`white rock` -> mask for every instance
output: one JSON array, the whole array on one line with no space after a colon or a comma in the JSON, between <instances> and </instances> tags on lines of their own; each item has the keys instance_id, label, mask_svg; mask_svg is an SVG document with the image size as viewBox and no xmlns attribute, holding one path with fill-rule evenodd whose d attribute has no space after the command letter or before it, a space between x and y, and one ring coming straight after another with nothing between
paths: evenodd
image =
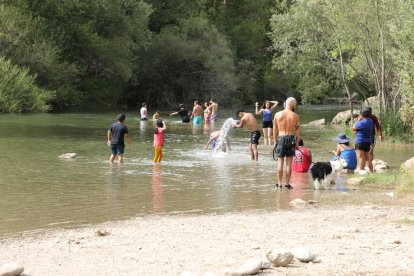
<instances>
[{"instance_id":1,"label":"white rock","mask_svg":"<svg viewBox=\"0 0 414 276\"><path fill-rule=\"evenodd\" d=\"M316 258L316 254L314 253L312 249L300 247L295 247L292 252L295 258L302 262L308 262L312 261Z\"/></svg>"},{"instance_id":2,"label":"white rock","mask_svg":"<svg viewBox=\"0 0 414 276\"><path fill-rule=\"evenodd\" d=\"M73 159L77 157L77 154L75 153L67 153L60 155L59 158L66 159Z\"/></svg>"},{"instance_id":3,"label":"white rock","mask_svg":"<svg viewBox=\"0 0 414 276\"><path fill-rule=\"evenodd\" d=\"M270 261L266 260L262 260L262 264L261 265L262 269L267 269L271 268L271 264L272 265Z\"/></svg>"},{"instance_id":4,"label":"white rock","mask_svg":"<svg viewBox=\"0 0 414 276\"><path fill-rule=\"evenodd\" d=\"M351 111L349 110L341 112L340 112L333 118L332 123L333 124L340 124L349 122L351 119ZM353 111L354 115L358 115L359 114L358 110L355 110Z\"/></svg>"},{"instance_id":5,"label":"white rock","mask_svg":"<svg viewBox=\"0 0 414 276\"><path fill-rule=\"evenodd\" d=\"M242 274L235 270L229 269L225 269L224 271L223 269L222 276L242 276Z\"/></svg>"},{"instance_id":6,"label":"white rock","mask_svg":"<svg viewBox=\"0 0 414 276\"><path fill-rule=\"evenodd\" d=\"M253 275L258 273L262 268L262 261L259 259L250 259L240 267L237 270L240 274L245 275Z\"/></svg>"},{"instance_id":7,"label":"white rock","mask_svg":"<svg viewBox=\"0 0 414 276\"><path fill-rule=\"evenodd\" d=\"M271 249L266 255L269 261L276 267L281 267L279 266L285 267L289 265L293 260L294 258L293 254L286 250L282 249L276 250L278 249Z\"/></svg>"},{"instance_id":8,"label":"white rock","mask_svg":"<svg viewBox=\"0 0 414 276\"><path fill-rule=\"evenodd\" d=\"M295 207L304 207L302 206L306 205L307 202L301 199L297 198L289 202L289 204Z\"/></svg>"},{"instance_id":9,"label":"white rock","mask_svg":"<svg viewBox=\"0 0 414 276\"><path fill-rule=\"evenodd\" d=\"M4 264L0 267L0 276L15 276L19 275L24 272L24 267L20 264L16 262L12 262Z\"/></svg>"},{"instance_id":10,"label":"white rock","mask_svg":"<svg viewBox=\"0 0 414 276\"><path fill-rule=\"evenodd\" d=\"M324 126L326 124L326 120L324 118L322 119L316 120L309 123L309 126Z\"/></svg>"},{"instance_id":11,"label":"white rock","mask_svg":"<svg viewBox=\"0 0 414 276\"><path fill-rule=\"evenodd\" d=\"M352 185L356 186L360 184L362 183L360 182L362 182L364 178L358 177L352 177L354 178L350 178L346 180L346 184L348 185Z\"/></svg>"},{"instance_id":12,"label":"white rock","mask_svg":"<svg viewBox=\"0 0 414 276\"><path fill-rule=\"evenodd\" d=\"M197 276L197 274L189 271L184 271L179 275L182 276Z\"/></svg>"}]
</instances>

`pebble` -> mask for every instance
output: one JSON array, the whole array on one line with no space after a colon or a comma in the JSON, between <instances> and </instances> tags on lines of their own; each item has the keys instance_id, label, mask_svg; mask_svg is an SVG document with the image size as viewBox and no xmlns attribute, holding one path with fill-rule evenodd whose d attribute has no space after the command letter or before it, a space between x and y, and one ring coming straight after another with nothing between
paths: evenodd
<instances>
[{"instance_id":1,"label":"pebble","mask_svg":"<svg viewBox=\"0 0 414 276\"><path fill-rule=\"evenodd\" d=\"M293 261L294 257L294 255L288 251L283 249L271 249L266 255L269 261L276 267L286 267Z\"/></svg>"},{"instance_id":2,"label":"pebble","mask_svg":"<svg viewBox=\"0 0 414 276\"><path fill-rule=\"evenodd\" d=\"M239 272L235 270L229 269L225 269L224 271L223 269L222 276L241 276L243 275Z\"/></svg>"},{"instance_id":3,"label":"pebble","mask_svg":"<svg viewBox=\"0 0 414 276\"><path fill-rule=\"evenodd\" d=\"M295 258L302 262L307 262L305 263L312 261L316 258L316 254L314 253L312 249L301 247L295 247L292 252Z\"/></svg>"},{"instance_id":4,"label":"pebble","mask_svg":"<svg viewBox=\"0 0 414 276\"><path fill-rule=\"evenodd\" d=\"M106 236L110 235L110 232L106 230L102 229L100 229L96 231L96 235L99 236Z\"/></svg>"},{"instance_id":5,"label":"pebble","mask_svg":"<svg viewBox=\"0 0 414 276\"><path fill-rule=\"evenodd\" d=\"M12 262L4 264L0 267L0 276L16 276L22 274L24 270L24 267L20 264L17 262Z\"/></svg>"},{"instance_id":6,"label":"pebble","mask_svg":"<svg viewBox=\"0 0 414 276\"><path fill-rule=\"evenodd\" d=\"M78 156L77 155L76 153L67 153L60 155L59 158L66 159L74 159Z\"/></svg>"},{"instance_id":7,"label":"pebble","mask_svg":"<svg viewBox=\"0 0 414 276\"><path fill-rule=\"evenodd\" d=\"M242 275L253 275L258 273L262 268L262 261L259 259L250 259L236 270Z\"/></svg>"}]
</instances>

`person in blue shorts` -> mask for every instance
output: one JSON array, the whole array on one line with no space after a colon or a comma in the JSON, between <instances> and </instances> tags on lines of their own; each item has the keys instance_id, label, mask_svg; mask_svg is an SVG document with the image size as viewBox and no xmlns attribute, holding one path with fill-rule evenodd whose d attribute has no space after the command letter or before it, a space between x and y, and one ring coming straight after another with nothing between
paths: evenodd
<instances>
[{"instance_id":1,"label":"person in blue shorts","mask_svg":"<svg viewBox=\"0 0 414 276\"><path fill-rule=\"evenodd\" d=\"M107 143L111 148L112 153L110 157L109 162L113 163L117 155L118 157L118 163L123 163L124 149L125 149L124 138L126 138L130 146L133 144L128 133L128 129L125 123L125 114L119 114L117 118L117 122L113 123L110 127L107 132Z\"/></svg>"},{"instance_id":2,"label":"person in blue shorts","mask_svg":"<svg viewBox=\"0 0 414 276\"><path fill-rule=\"evenodd\" d=\"M191 118L193 118L193 124L202 124L204 111L202 107L201 106L198 101L195 101L194 104L193 111L191 115Z\"/></svg>"},{"instance_id":3,"label":"person in blue shorts","mask_svg":"<svg viewBox=\"0 0 414 276\"><path fill-rule=\"evenodd\" d=\"M369 153L371 148L371 137L372 129L374 126L373 120L369 118L370 113L369 109L365 107L361 110L360 114L361 116L357 120L352 129L355 134L355 147L359 161L358 164L358 171L364 171L366 162L368 162L368 167L371 168L372 166L372 162L369 157Z\"/></svg>"}]
</instances>

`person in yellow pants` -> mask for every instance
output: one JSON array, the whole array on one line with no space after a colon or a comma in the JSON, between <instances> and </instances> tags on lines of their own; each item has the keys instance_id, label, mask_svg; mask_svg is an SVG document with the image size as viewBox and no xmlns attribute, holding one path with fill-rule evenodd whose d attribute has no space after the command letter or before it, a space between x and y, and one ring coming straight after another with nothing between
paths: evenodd
<instances>
[{"instance_id":1,"label":"person in yellow pants","mask_svg":"<svg viewBox=\"0 0 414 276\"><path fill-rule=\"evenodd\" d=\"M162 148L164 145L164 131L166 130L166 126L162 119L158 119L156 122L156 127L154 135L154 163L160 163L163 157Z\"/></svg>"}]
</instances>

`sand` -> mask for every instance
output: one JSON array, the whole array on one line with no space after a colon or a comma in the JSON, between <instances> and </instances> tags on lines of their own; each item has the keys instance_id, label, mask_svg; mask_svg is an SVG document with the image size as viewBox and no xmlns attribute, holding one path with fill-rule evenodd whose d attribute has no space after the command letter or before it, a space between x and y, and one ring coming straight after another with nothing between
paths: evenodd
<instances>
[{"instance_id":1,"label":"sand","mask_svg":"<svg viewBox=\"0 0 414 276\"><path fill-rule=\"evenodd\" d=\"M283 211L254 211L237 213L197 215L149 216L74 229L59 229L41 233L4 238L0 240L0 265L14 260L24 266L24 275L179 275L184 272L190 272L194 275L202 275L208 272L212 275L222 275L223 270L237 268L251 258L265 259L267 250L284 248L290 250L298 246L312 249L320 260L320 263L302 263L297 260L287 267L274 267L261 271L260 275L414 275L414 203L410 199L399 202L394 200L393 203L373 204L368 202L357 204L326 204L322 202L305 205ZM108 235L100 236L95 233L99 230L108 231Z\"/></svg>"}]
</instances>

